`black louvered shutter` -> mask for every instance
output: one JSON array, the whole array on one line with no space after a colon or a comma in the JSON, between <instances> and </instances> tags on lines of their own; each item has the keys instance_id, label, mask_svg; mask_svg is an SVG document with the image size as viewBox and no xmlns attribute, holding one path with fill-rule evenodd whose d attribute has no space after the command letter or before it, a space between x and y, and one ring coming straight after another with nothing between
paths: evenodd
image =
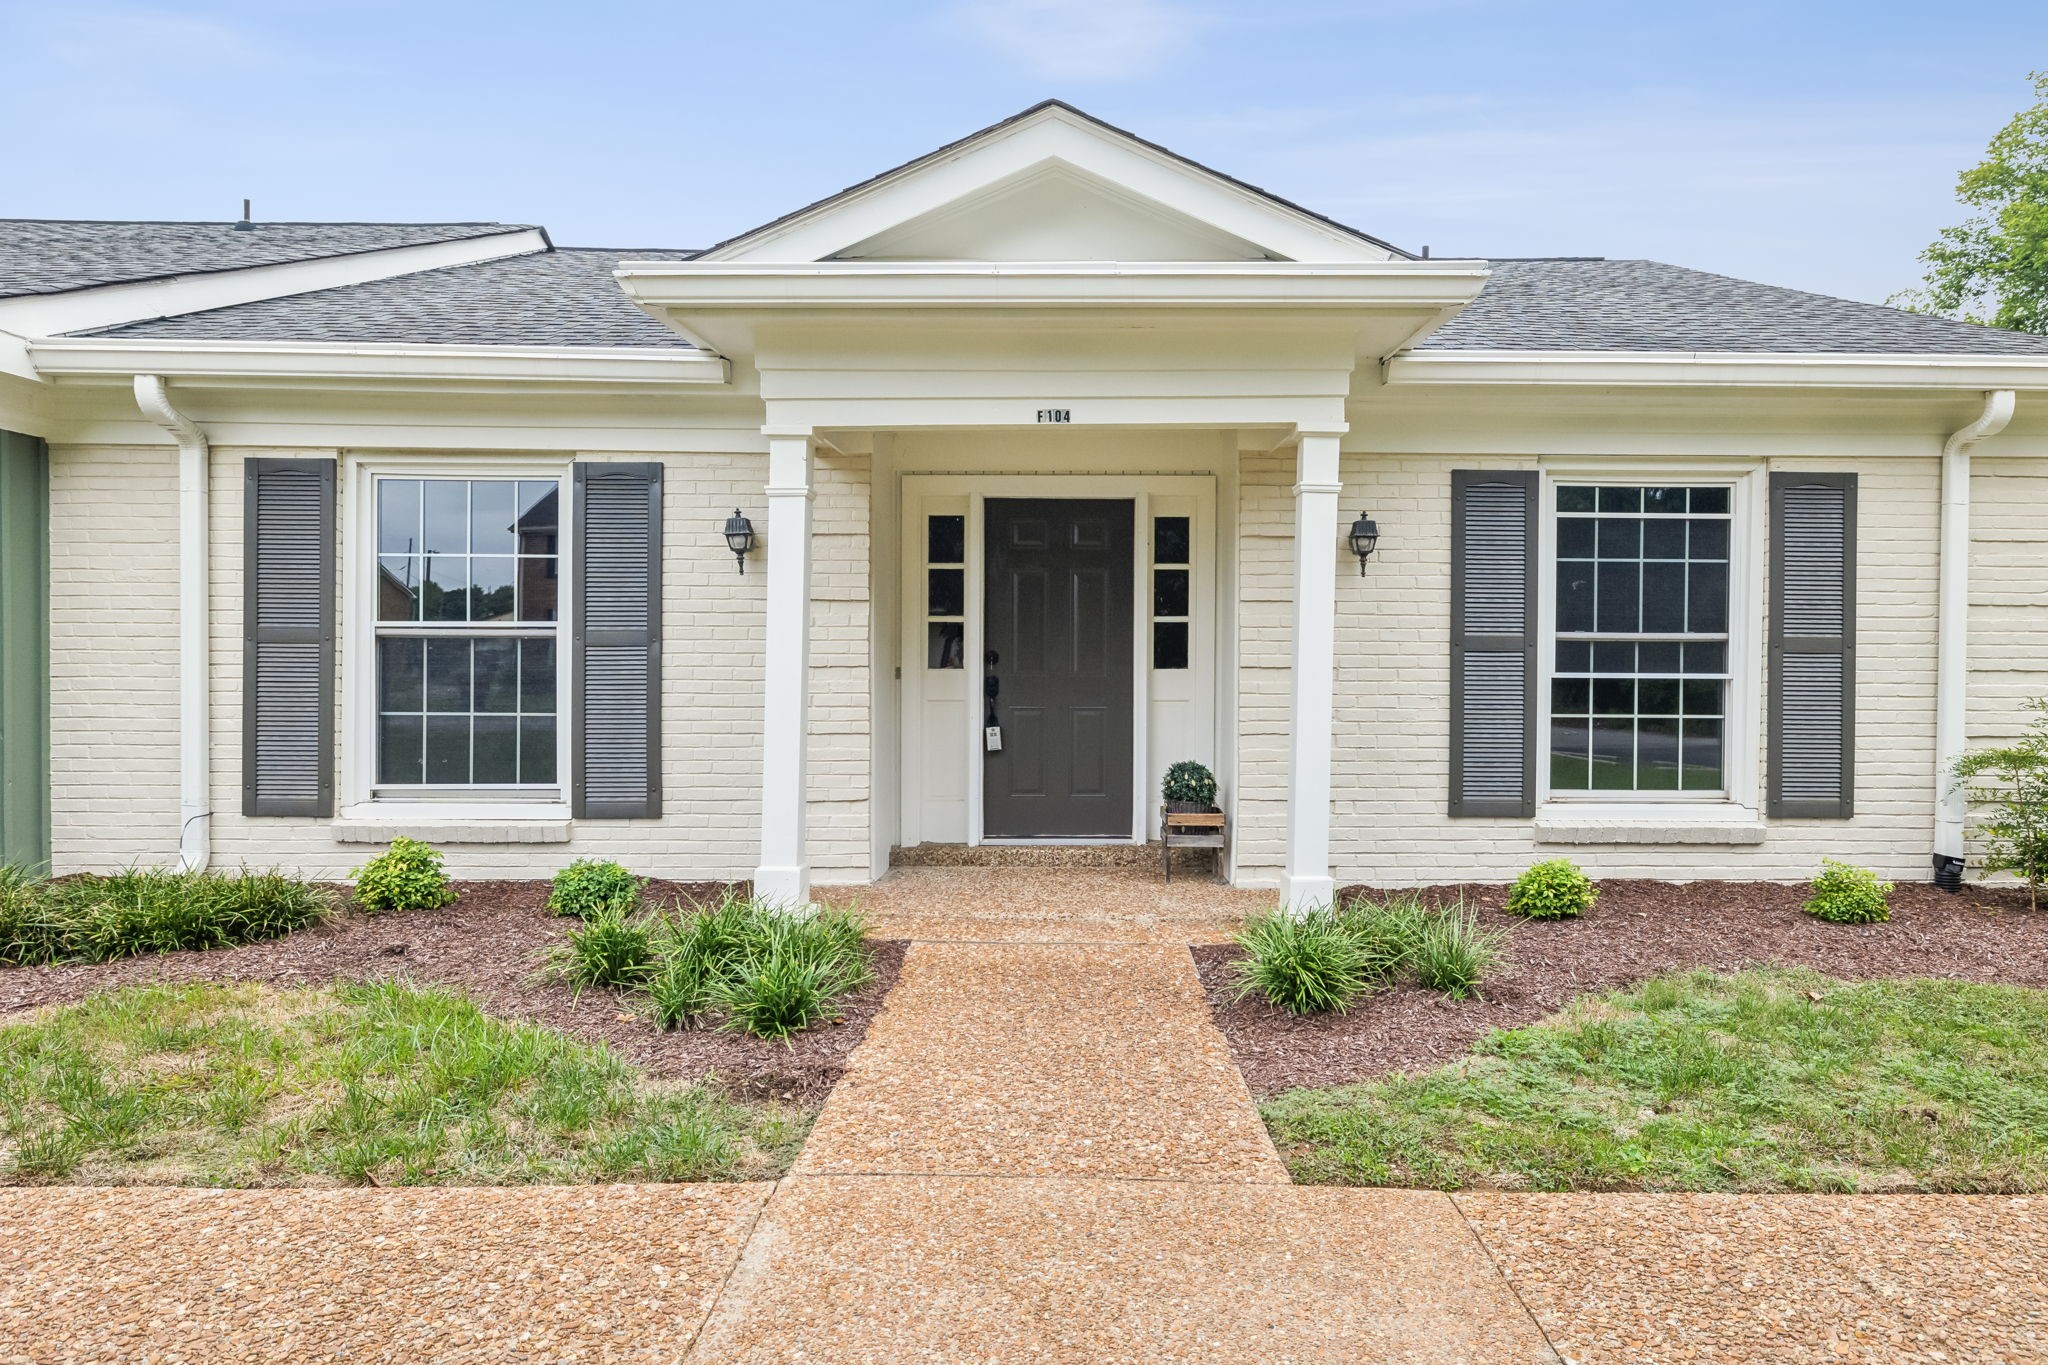
<instances>
[{"instance_id":1,"label":"black louvered shutter","mask_svg":"<svg viewBox=\"0 0 2048 1365\"><path fill-rule=\"evenodd\" d=\"M333 750L336 623L336 461L329 459L252 458L245 461L244 566L243 814L253 816L332 816L334 805Z\"/></svg>"},{"instance_id":2,"label":"black louvered shutter","mask_svg":"<svg viewBox=\"0 0 2048 1365\"><path fill-rule=\"evenodd\" d=\"M1856 474L1771 474L1768 783L1768 814L1773 817L1850 818L1854 814L1855 604Z\"/></svg>"},{"instance_id":3,"label":"black louvered shutter","mask_svg":"<svg viewBox=\"0 0 2048 1365\"><path fill-rule=\"evenodd\" d=\"M1452 475L1452 607L1450 816L1531 816L1534 810L1537 539L1538 474L1534 471L1454 471Z\"/></svg>"},{"instance_id":4,"label":"black louvered shutter","mask_svg":"<svg viewBox=\"0 0 2048 1365\"><path fill-rule=\"evenodd\" d=\"M575 545L573 813L578 818L617 819L660 815L660 658L662 466L658 463L578 463L575 467Z\"/></svg>"}]
</instances>

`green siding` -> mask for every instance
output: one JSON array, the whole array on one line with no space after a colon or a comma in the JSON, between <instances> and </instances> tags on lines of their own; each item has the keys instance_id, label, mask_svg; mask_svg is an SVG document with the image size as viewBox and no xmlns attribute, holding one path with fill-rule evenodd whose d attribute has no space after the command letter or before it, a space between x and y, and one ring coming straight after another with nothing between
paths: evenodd
<instances>
[{"instance_id":1,"label":"green siding","mask_svg":"<svg viewBox=\"0 0 2048 1365\"><path fill-rule=\"evenodd\" d=\"M49 785L48 450L42 439L0 430L0 861L47 871L50 859Z\"/></svg>"}]
</instances>

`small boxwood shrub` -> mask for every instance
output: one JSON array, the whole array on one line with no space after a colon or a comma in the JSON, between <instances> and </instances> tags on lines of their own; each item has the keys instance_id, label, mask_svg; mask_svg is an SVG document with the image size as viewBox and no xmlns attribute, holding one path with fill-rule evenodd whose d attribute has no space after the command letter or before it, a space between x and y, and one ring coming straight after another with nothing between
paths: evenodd
<instances>
[{"instance_id":1,"label":"small boxwood shrub","mask_svg":"<svg viewBox=\"0 0 2048 1365\"><path fill-rule=\"evenodd\" d=\"M1210 769L1197 761L1185 760L1172 764L1165 774L1162 786L1162 799L1170 803L1189 803L1205 807L1215 805L1218 789L1216 780Z\"/></svg>"},{"instance_id":2,"label":"small boxwood shrub","mask_svg":"<svg viewBox=\"0 0 2048 1365\"><path fill-rule=\"evenodd\" d=\"M355 879L355 903L370 913L430 909L446 905L456 898L443 867L443 855L429 844L401 836L394 839L388 850L351 874Z\"/></svg>"},{"instance_id":3,"label":"small boxwood shrub","mask_svg":"<svg viewBox=\"0 0 2048 1365\"><path fill-rule=\"evenodd\" d=\"M0 867L0 965L17 966L64 962L101 962L142 953L211 949L278 937L316 923L330 913L335 899L328 888L281 872L183 872L137 868L108 876L80 875L53 881L34 878L17 869Z\"/></svg>"},{"instance_id":4,"label":"small boxwood shrub","mask_svg":"<svg viewBox=\"0 0 2048 1365\"><path fill-rule=\"evenodd\" d=\"M1880 880L1874 872L1832 859L1823 859L1823 871L1811 881L1813 896L1801 907L1809 914L1832 923L1864 924L1889 920L1888 898L1895 884Z\"/></svg>"},{"instance_id":5,"label":"small boxwood shrub","mask_svg":"<svg viewBox=\"0 0 2048 1365\"><path fill-rule=\"evenodd\" d=\"M1510 889L1506 904L1507 912L1538 920L1550 920L1581 916L1591 910L1597 898L1597 889L1584 872L1568 859L1554 859L1535 864L1518 877Z\"/></svg>"},{"instance_id":6,"label":"small boxwood shrub","mask_svg":"<svg viewBox=\"0 0 2048 1365\"><path fill-rule=\"evenodd\" d=\"M605 907L638 908L645 883L616 862L590 859L580 859L555 873L547 906L557 915L588 919Z\"/></svg>"}]
</instances>

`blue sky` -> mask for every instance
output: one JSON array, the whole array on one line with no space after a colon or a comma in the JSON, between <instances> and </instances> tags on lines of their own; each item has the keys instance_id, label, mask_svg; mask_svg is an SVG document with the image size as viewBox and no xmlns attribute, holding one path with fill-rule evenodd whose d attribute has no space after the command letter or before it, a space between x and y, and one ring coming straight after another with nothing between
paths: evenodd
<instances>
[{"instance_id":1,"label":"blue sky","mask_svg":"<svg viewBox=\"0 0 2048 1365\"><path fill-rule=\"evenodd\" d=\"M0 177L0 216L226 219L250 195L260 217L287 219L491 219L545 223L561 245L684 247L708 244L1055 94L1169 147L1403 245L1448 254L1643 256L1874 301L1917 280L1916 252L1955 216L1953 178L2029 95L2028 69L2048 66L2048 7L2037 0L1954 3L1510 3L1505 0L1326 4L1305 0L873 0L841 4L308 0L127 6L84 0L0 0L0 43L16 127Z\"/></svg>"}]
</instances>

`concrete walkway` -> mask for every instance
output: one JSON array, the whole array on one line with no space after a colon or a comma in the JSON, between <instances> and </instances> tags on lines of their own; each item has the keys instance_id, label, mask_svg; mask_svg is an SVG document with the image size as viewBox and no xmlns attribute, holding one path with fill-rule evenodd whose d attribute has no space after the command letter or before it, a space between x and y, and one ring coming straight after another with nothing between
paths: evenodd
<instances>
[{"instance_id":1,"label":"concrete walkway","mask_svg":"<svg viewBox=\"0 0 2048 1365\"><path fill-rule=\"evenodd\" d=\"M1184 942L1219 934L1247 898L1220 888L1171 902L1134 875L921 868L883 883L868 904L882 922L925 930L790 1176L771 1185L237 1192L69 1189L0 1191L0 1361L177 1360L860 1362L1411 1362L1415 1365L1668 1365L1672 1362L1934 1362L2003 1365L2048 1361L2048 1200L1927 1197L1509 1196L1292 1187L1201 998ZM1131 924L1116 920L1116 895L1134 902Z\"/></svg>"}]
</instances>

